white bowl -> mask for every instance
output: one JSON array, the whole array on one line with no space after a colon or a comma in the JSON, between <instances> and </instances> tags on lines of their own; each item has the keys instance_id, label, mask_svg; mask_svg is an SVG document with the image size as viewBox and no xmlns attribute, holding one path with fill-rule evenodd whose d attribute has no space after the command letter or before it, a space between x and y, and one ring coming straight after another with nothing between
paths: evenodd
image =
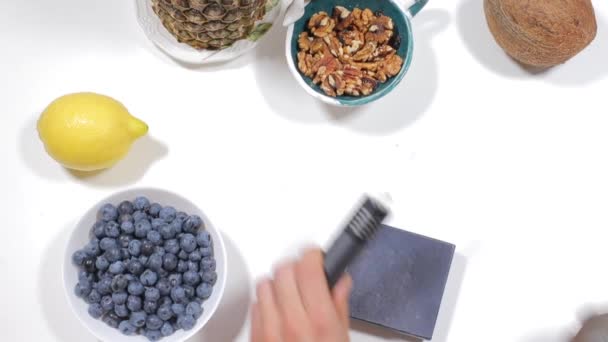
<instances>
[{"instance_id":1,"label":"white bowl","mask_svg":"<svg viewBox=\"0 0 608 342\"><path fill-rule=\"evenodd\" d=\"M214 228L209 220L198 207L186 199L176 194L164 190L148 188L139 188L118 193L104 199L89 209L75 227L67 243L63 267L63 280L65 293L68 301L73 311L83 325L94 335L102 341L121 342L149 341L144 336L124 336L119 330L110 327L101 321L92 317L88 313L88 304L82 299L77 297L74 292L74 288L78 281L78 268L72 264L72 255L75 251L84 247L90 240L90 230L95 222L98 209L105 203L110 203L117 205L124 200L132 200L138 196L146 196L152 202L175 207L179 211L183 211L191 215L199 215L204 222L206 229L213 239L214 255L216 262L217 281L214 286L212 296L203 303L204 310L202 316L198 319L194 328L188 331L178 330L172 335L160 340L164 342L179 342L187 340L203 328L215 312L219 305L225 289L227 274L227 259L225 247L221 234Z\"/></svg>"}]
</instances>

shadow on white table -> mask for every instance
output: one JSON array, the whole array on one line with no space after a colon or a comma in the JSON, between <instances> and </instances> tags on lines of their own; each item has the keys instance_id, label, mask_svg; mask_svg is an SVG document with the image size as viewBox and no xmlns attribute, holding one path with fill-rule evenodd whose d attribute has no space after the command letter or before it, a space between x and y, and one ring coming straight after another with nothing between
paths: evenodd
<instances>
[{"instance_id":1,"label":"shadow on white table","mask_svg":"<svg viewBox=\"0 0 608 342\"><path fill-rule=\"evenodd\" d=\"M284 50L286 27L274 27L256 49L254 64L255 75L262 94L266 101L276 114L292 121L314 124L332 123L359 132L372 135L383 135L396 132L414 123L430 108L438 90L438 62L432 47L432 40L448 26L450 19L446 10L430 9L421 12L412 22L414 34L414 52L412 65L402 82L389 94L376 102L358 108L338 108L323 104L309 96L295 81L288 68Z\"/></svg>"},{"instance_id":2,"label":"shadow on white table","mask_svg":"<svg viewBox=\"0 0 608 342\"><path fill-rule=\"evenodd\" d=\"M137 140L134 144L126 157L110 169L96 172L80 172L65 169L56 162L45 152L44 147L38 136L36 125L37 115L26 121L19 135L19 140L17 144L18 153L27 167L35 174L40 177L51 181L74 180L96 187L116 187L130 185L141 179L153 163L161 159L168 154L168 149L165 144L148 135Z\"/></svg>"},{"instance_id":3,"label":"shadow on white table","mask_svg":"<svg viewBox=\"0 0 608 342\"><path fill-rule=\"evenodd\" d=\"M465 255L456 252L454 257L447 282L436 324L432 342L445 342L449 341L449 333L452 323L455 310L466 270L467 260ZM393 341L416 342L423 342L421 339L407 336L363 322L357 321L353 321L352 329L358 333L357 335L352 338L352 342L365 341L371 336L377 337L383 340Z\"/></svg>"},{"instance_id":4,"label":"shadow on white table","mask_svg":"<svg viewBox=\"0 0 608 342\"><path fill-rule=\"evenodd\" d=\"M608 74L608 65L605 61L608 54L608 44L604 44L608 39L607 21L596 11L596 15L598 27L598 33L591 45L576 56L562 65L543 71L527 69L508 56L495 41L488 28L484 12L482 0L461 0L458 10L457 22L461 39L470 52L484 67L493 72L506 77L520 79L528 79L534 76L549 83L561 86L575 86L588 84L605 78Z\"/></svg>"}]
</instances>

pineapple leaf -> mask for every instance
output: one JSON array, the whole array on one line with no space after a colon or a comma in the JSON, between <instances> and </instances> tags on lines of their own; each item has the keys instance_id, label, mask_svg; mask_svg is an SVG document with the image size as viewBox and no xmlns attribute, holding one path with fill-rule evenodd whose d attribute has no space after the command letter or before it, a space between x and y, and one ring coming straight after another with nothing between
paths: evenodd
<instances>
[{"instance_id":1,"label":"pineapple leaf","mask_svg":"<svg viewBox=\"0 0 608 342\"><path fill-rule=\"evenodd\" d=\"M256 26L255 29L251 32L247 38L249 40L255 42L260 39L263 35L267 33L272 26L272 24L270 23L261 23Z\"/></svg>"},{"instance_id":2,"label":"pineapple leaf","mask_svg":"<svg viewBox=\"0 0 608 342\"><path fill-rule=\"evenodd\" d=\"M265 7L265 12L267 13L269 12L278 5L280 0L267 0Z\"/></svg>"}]
</instances>

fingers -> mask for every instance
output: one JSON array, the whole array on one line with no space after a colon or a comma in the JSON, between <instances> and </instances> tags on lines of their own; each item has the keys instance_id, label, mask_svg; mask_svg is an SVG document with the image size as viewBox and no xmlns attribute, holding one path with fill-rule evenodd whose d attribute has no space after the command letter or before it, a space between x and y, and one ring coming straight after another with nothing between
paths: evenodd
<instances>
[{"instance_id":1,"label":"fingers","mask_svg":"<svg viewBox=\"0 0 608 342\"><path fill-rule=\"evenodd\" d=\"M263 337L263 333L262 320L260 311L258 303L254 303L252 307L251 314L251 342L264 342Z\"/></svg>"},{"instance_id":2,"label":"fingers","mask_svg":"<svg viewBox=\"0 0 608 342\"><path fill-rule=\"evenodd\" d=\"M296 279L295 264L289 263L277 268L274 277L274 291L279 308L281 312L283 340L291 342L306 341L313 341L310 331L309 322L300 294L298 285Z\"/></svg>"},{"instance_id":3,"label":"fingers","mask_svg":"<svg viewBox=\"0 0 608 342\"><path fill-rule=\"evenodd\" d=\"M335 286L332 292L333 300L337 312L339 317L345 328L349 328L350 322L349 301L352 288L352 279L350 275L345 273Z\"/></svg>"},{"instance_id":4,"label":"fingers","mask_svg":"<svg viewBox=\"0 0 608 342\"><path fill-rule=\"evenodd\" d=\"M274 295L272 286L270 280L265 280L260 282L257 288L257 294L259 310L261 319L262 334L262 341L267 342L281 342L281 322L278 307Z\"/></svg>"},{"instance_id":5,"label":"fingers","mask_svg":"<svg viewBox=\"0 0 608 342\"><path fill-rule=\"evenodd\" d=\"M316 249L306 251L301 260L296 266L296 277L304 307L311 320L313 327L318 335L325 335L338 321L337 313L334 307L329 288L323 267L323 257L320 250Z\"/></svg>"}]
</instances>

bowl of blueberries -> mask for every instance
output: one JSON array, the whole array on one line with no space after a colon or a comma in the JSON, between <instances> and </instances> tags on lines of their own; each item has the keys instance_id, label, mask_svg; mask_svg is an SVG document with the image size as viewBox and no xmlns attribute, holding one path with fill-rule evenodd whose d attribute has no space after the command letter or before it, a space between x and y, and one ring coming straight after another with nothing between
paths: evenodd
<instances>
[{"instance_id":1,"label":"bowl of blueberries","mask_svg":"<svg viewBox=\"0 0 608 342\"><path fill-rule=\"evenodd\" d=\"M102 341L123 342L160 340L170 342L184 341L203 328L215 312L224 293L227 271L226 251L221 235L198 207L188 200L174 193L157 189L145 188L125 191L108 197L87 211L75 228L67 244L63 269L63 282L68 301L74 313L93 335Z\"/></svg>"}]
</instances>

